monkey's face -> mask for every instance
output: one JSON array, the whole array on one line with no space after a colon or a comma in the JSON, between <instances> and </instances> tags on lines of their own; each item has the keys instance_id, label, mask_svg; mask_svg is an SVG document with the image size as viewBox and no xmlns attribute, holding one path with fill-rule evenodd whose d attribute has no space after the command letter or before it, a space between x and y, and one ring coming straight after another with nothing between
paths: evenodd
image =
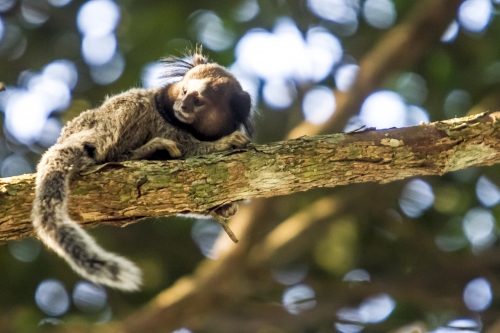
<instances>
[{"instance_id":1,"label":"monkey's face","mask_svg":"<svg viewBox=\"0 0 500 333\"><path fill-rule=\"evenodd\" d=\"M212 107L212 103L207 93L207 87L208 83L206 79L196 79L192 80L188 80L180 85L180 91L174 103L173 109L175 117L182 122L188 124L193 124L200 115L206 110Z\"/></svg>"},{"instance_id":2,"label":"monkey's face","mask_svg":"<svg viewBox=\"0 0 500 333\"><path fill-rule=\"evenodd\" d=\"M228 97L229 93L224 84L220 82L220 78L216 81L212 78L186 78L181 81L179 86L180 90L175 101L173 106L174 116L180 121L191 126L195 131L208 139L216 139L229 134L237 129L237 124L230 110L229 99Z\"/></svg>"},{"instance_id":3,"label":"monkey's face","mask_svg":"<svg viewBox=\"0 0 500 333\"><path fill-rule=\"evenodd\" d=\"M172 85L168 92L170 100L174 102L172 108L174 118L189 126L190 130L196 137L205 140L217 140L238 130L242 124L247 130L250 126L250 119L251 100L248 93L244 92L238 81L223 68L215 64L202 64L196 66L187 72L182 80Z\"/></svg>"}]
</instances>

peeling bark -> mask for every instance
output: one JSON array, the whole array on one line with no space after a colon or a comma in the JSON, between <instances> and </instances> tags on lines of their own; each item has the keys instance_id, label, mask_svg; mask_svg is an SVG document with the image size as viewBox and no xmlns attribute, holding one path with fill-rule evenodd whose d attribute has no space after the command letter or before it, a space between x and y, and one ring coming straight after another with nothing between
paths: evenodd
<instances>
[{"instance_id":1,"label":"peeling bark","mask_svg":"<svg viewBox=\"0 0 500 333\"><path fill-rule=\"evenodd\" d=\"M100 166L88 171L72 184L69 208L70 215L84 227L94 227L102 224L123 226L146 217L165 216L187 213L205 213L215 207L232 201L289 194L318 187L329 187L365 182L385 183L413 176L438 175L472 166L491 165L500 162L500 140L498 119L500 112L496 112L411 127L380 130L369 129L359 132L303 137L296 139L201 156L184 160L113 163ZM0 241L14 240L33 235L30 219L35 175L32 174L0 179Z\"/></svg>"}]
</instances>

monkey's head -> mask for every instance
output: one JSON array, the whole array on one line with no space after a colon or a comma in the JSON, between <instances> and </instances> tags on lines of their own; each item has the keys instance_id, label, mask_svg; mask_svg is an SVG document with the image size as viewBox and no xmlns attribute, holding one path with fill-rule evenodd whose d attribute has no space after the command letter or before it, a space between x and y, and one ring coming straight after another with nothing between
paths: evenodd
<instances>
[{"instance_id":1,"label":"monkey's head","mask_svg":"<svg viewBox=\"0 0 500 333\"><path fill-rule=\"evenodd\" d=\"M253 132L251 120L251 99L249 94L243 90L237 79L224 68L214 63L208 63L207 59L196 53L192 58L192 62L176 59L175 69L170 68L167 73L170 77L181 76L181 80L165 87L162 95L169 99L165 104L170 119L175 121L178 125L192 133L197 139L213 141L228 135L243 127L250 137Z\"/></svg>"}]
</instances>

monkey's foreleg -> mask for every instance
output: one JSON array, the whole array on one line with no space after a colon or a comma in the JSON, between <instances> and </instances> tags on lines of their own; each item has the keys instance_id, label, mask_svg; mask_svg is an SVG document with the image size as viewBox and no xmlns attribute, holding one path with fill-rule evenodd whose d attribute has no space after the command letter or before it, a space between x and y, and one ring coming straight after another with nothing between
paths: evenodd
<instances>
[{"instance_id":1,"label":"monkey's foreleg","mask_svg":"<svg viewBox=\"0 0 500 333\"><path fill-rule=\"evenodd\" d=\"M146 159L152 156L156 152L162 150L166 150L171 157L180 157L181 153L177 145L174 141L164 138L156 137L137 149L133 150L131 158L133 160L137 160Z\"/></svg>"},{"instance_id":2,"label":"monkey's foreleg","mask_svg":"<svg viewBox=\"0 0 500 333\"><path fill-rule=\"evenodd\" d=\"M215 151L223 151L238 148L242 148L246 146L250 141L250 139L242 133L238 131L233 132L233 133L218 140L213 143Z\"/></svg>"},{"instance_id":3,"label":"monkey's foreleg","mask_svg":"<svg viewBox=\"0 0 500 333\"><path fill-rule=\"evenodd\" d=\"M246 146L250 141L250 139L242 133L238 131L236 131L231 134L213 142L205 141L200 141L196 140L183 148L184 156L185 158L195 156L202 155L214 152L224 151L237 148L242 148Z\"/></svg>"}]
</instances>

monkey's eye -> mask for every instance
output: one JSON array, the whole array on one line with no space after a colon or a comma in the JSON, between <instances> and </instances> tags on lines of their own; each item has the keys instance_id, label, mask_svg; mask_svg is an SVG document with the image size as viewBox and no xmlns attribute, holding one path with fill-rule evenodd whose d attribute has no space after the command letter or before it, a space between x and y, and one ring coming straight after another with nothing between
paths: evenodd
<instances>
[{"instance_id":1,"label":"monkey's eye","mask_svg":"<svg viewBox=\"0 0 500 333\"><path fill-rule=\"evenodd\" d=\"M185 88L183 88L182 93L184 95L186 95L187 91L187 89Z\"/></svg>"},{"instance_id":2,"label":"monkey's eye","mask_svg":"<svg viewBox=\"0 0 500 333\"><path fill-rule=\"evenodd\" d=\"M203 101L198 98L197 96L194 100L194 104L197 106L199 106L203 105Z\"/></svg>"}]
</instances>

